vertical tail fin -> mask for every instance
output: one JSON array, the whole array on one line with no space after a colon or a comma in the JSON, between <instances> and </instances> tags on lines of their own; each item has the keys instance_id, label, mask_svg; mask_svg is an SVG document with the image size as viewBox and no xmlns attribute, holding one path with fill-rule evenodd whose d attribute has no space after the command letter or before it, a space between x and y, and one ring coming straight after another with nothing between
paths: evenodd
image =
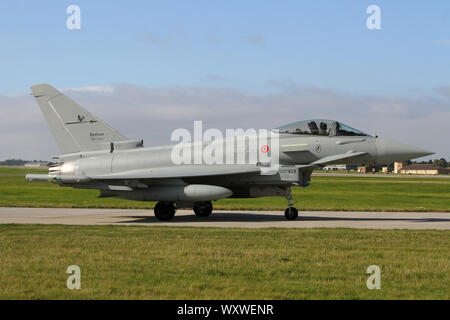
<instances>
[{"instance_id":1,"label":"vertical tail fin","mask_svg":"<svg viewBox=\"0 0 450 320\"><path fill-rule=\"evenodd\" d=\"M91 151L109 149L109 143L127 140L127 138L93 115L85 109L53 87L48 84L38 84L31 86L32 94L35 98L54 136L59 147L64 154L73 153L83 151Z\"/></svg>"}]
</instances>

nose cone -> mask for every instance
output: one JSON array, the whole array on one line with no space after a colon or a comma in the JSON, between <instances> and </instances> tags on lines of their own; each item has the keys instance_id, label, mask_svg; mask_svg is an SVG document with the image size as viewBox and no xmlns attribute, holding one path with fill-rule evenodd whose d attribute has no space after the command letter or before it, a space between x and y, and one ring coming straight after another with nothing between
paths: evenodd
<instances>
[{"instance_id":1,"label":"nose cone","mask_svg":"<svg viewBox=\"0 0 450 320\"><path fill-rule=\"evenodd\" d=\"M399 162L422 157L433 154L435 153L429 151L412 146L405 144L393 141L378 138L376 141L377 153L377 162L382 163Z\"/></svg>"}]
</instances>

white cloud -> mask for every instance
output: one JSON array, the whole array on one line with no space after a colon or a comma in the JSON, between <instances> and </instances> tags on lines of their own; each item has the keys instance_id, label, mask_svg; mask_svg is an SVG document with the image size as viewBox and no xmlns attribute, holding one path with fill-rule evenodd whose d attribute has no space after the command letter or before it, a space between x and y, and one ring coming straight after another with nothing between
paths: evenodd
<instances>
[{"instance_id":1,"label":"white cloud","mask_svg":"<svg viewBox=\"0 0 450 320\"><path fill-rule=\"evenodd\" d=\"M264 36L260 34L255 34L248 37L247 36L247 41L251 44L261 46L265 45L266 42Z\"/></svg>"},{"instance_id":2,"label":"white cloud","mask_svg":"<svg viewBox=\"0 0 450 320\"><path fill-rule=\"evenodd\" d=\"M112 94L114 90L115 87L113 86L87 86L85 87L74 88L64 89L61 91L65 92L69 91L88 92L107 93L108 93Z\"/></svg>"},{"instance_id":3,"label":"white cloud","mask_svg":"<svg viewBox=\"0 0 450 320\"><path fill-rule=\"evenodd\" d=\"M213 81L218 81L225 80L225 77L221 75L217 74L207 74L205 77L206 80Z\"/></svg>"},{"instance_id":4,"label":"white cloud","mask_svg":"<svg viewBox=\"0 0 450 320\"><path fill-rule=\"evenodd\" d=\"M216 43L217 41L218 40L216 35L212 33L205 33L204 35L204 39L209 43Z\"/></svg>"},{"instance_id":5,"label":"white cloud","mask_svg":"<svg viewBox=\"0 0 450 320\"><path fill-rule=\"evenodd\" d=\"M389 97L377 95L360 95L323 88L299 85L292 82L274 82L279 92L268 94L248 94L238 90L222 88L184 87L155 88L124 84L109 86L96 86L63 90L66 94L90 111L130 138L137 139L143 138L147 146L169 143L171 132L177 128L186 128L192 130L194 120L204 120L204 128L270 128L294 121L313 118L325 118L339 120L351 126L373 134L425 148L437 152L436 156L449 158L450 143L448 132L448 123L450 123L450 100L426 97L416 98ZM12 158L41 159L48 159L59 152L36 103L30 94L9 96L0 95L0 159Z\"/></svg>"},{"instance_id":6,"label":"white cloud","mask_svg":"<svg viewBox=\"0 0 450 320\"><path fill-rule=\"evenodd\" d=\"M439 41L435 41L434 44L439 45L446 46L450 46L450 40L441 40Z\"/></svg>"},{"instance_id":7,"label":"white cloud","mask_svg":"<svg viewBox=\"0 0 450 320\"><path fill-rule=\"evenodd\" d=\"M394 116L392 115L406 116L407 114L407 107L403 104L401 102L395 101L374 101L369 103L370 111L375 114L378 114L382 116Z\"/></svg>"},{"instance_id":8,"label":"white cloud","mask_svg":"<svg viewBox=\"0 0 450 320\"><path fill-rule=\"evenodd\" d=\"M450 86L442 86L437 88L436 87L436 91L440 94L448 98L450 98Z\"/></svg>"},{"instance_id":9,"label":"white cloud","mask_svg":"<svg viewBox=\"0 0 450 320\"><path fill-rule=\"evenodd\" d=\"M142 40L147 43L149 43L153 45L158 45L162 43L162 39L157 35L151 32L147 32L142 36Z\"/></svg>"}]
</instances>

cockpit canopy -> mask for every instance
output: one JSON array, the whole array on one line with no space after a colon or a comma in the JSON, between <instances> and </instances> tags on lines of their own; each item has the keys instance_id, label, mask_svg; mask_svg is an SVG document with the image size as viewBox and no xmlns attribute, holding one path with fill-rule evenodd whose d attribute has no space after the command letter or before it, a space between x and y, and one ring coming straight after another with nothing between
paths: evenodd
<instances>
[{"instance_id":1,"label":"cockpit canopy","mask_svg":"<svg viewBox=\"0 0 450 320\"><path fill-rule=\"evenodd\" d=\"M282 133L310 135L335 136L368 136L370 135L363 132L350 127L340 122L332 120L314 119L316 120L309 120L301 121L289 124L277 128L281 134Z\"/></svg>"}]
</instances>

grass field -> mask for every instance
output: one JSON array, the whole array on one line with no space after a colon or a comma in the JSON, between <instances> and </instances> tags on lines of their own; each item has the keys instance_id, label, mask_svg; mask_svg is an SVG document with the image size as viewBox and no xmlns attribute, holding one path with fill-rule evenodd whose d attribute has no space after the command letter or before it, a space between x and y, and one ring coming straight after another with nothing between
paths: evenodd
<instances>
[{"instance_id":1,"label":"grass field","mask_svg":"<svg viewBox=\"0 0 450 320\"><path fill-rule=\"evenodd\" d=\"M424 178L351 177L333 176L314 176L311 185L307 188L293 188L294 198L299 201L295 206L300 210L342 210L381 211L450 211L450 179ZM28 172L45 174L46 170L38 170L14 168L0 168L0 206L45 207L75 207L120 208L152 208L155 203L131 201L109 198L97 198L99 191L62 188L49 182L27 183L23 176ZM214 203L215 209L240 210L284 210L287 206L287 201L281 197L268 197L264 198L244 199L223 199Z\"/></svg>"},{"instance_id":2,"label":"grass field","mask_svg":"<svg viewBox=\"0 0 450 320\"><path fill-rule=\"evenodd\" d=\"M450 299L450 231L366 230L334 229L238 229L100 226L0 225L0 299L167 299L382 299ZM81 290L66 289L66 267L77 264L81 269ZM381 290L368 290L366 268L374 264L381 268Z\"/></svg>"},{"instance_id":3,"label":"grass field","mask_svg":"<svg viewBox=\"0 0 450 320\"><path fill-rule=\"evenodd\" d=\"M246 229L167 227L87 226L33 225L0 225L0 299L450 299L450 231L410 230L310 229ZM450 179L351 177L314 176L312 185L305 189L296 188L293 193L299 202L296 206L303 210L388 210L411 211L449 211ZM24 181L25 170L0 168L0 206L146 208L151 208L153 203L97 198L98 191L62 188L50 183L28 183ZM217 202L214 207L225 209L283 209L286 205L284 198L262 198L258 199L225 199ZM69 265L78 265L81 269L81 290L66 289L66 270ZM371 265L378 265L381 269L381 290L368 290L366 268Z\"/></svg>"}]
</instances>

